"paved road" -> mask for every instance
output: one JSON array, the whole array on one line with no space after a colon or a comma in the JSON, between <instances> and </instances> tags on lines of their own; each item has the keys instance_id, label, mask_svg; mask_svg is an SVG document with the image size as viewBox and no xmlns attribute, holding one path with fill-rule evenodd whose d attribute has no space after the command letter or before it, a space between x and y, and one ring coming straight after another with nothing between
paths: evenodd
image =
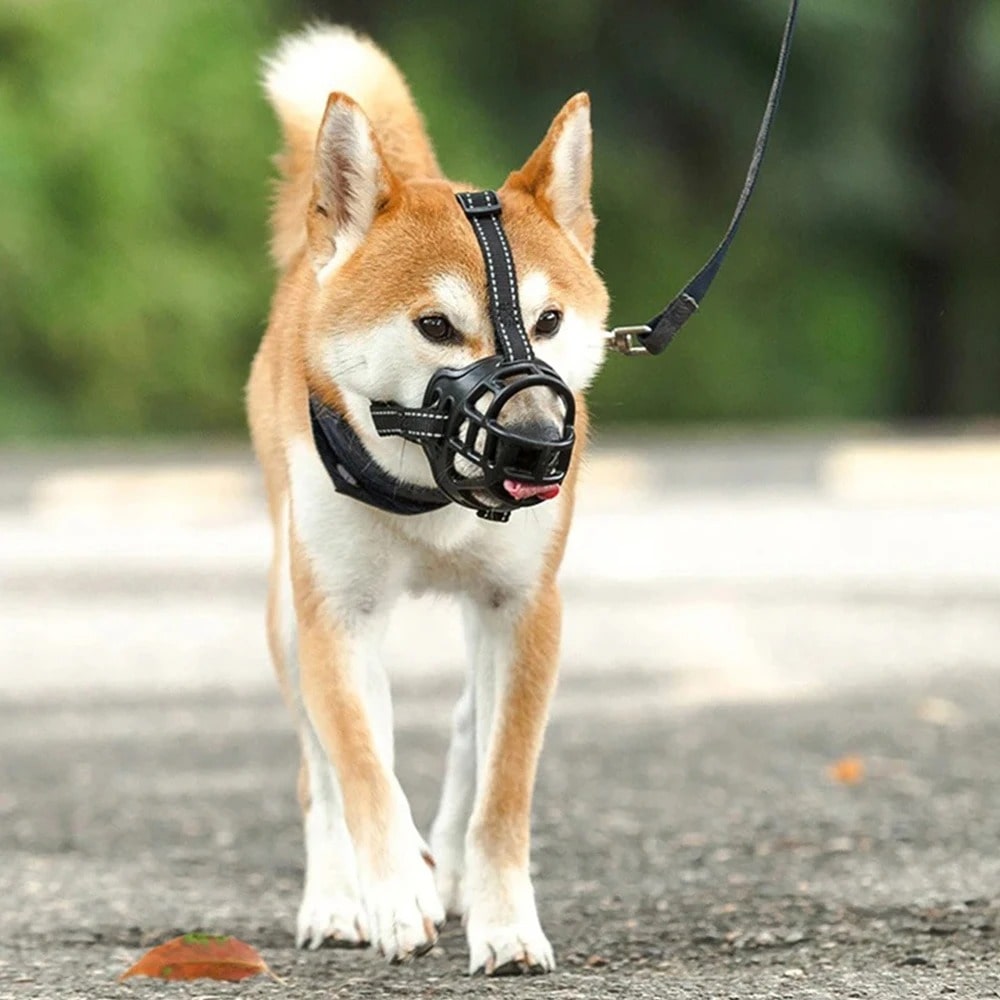
<instances>
[{"instance_id":1,"label":"paved road","mask_svg":"<svg viewBox=\"0 0 1000 1000\"><path fill-rule=\"evenodd\" d=\"M1000 445L995 439L902 441L868 438L608 445L596 454L564 575L568 606L563 678L540 777L534 854L541 913L561 966L551 978L503 984L467 979L461 929L450 928L430 957L393 970L366 955L333 950L297 954L289 931L302 876L294 791L295 746L265 661L260 620L261 572L267 545L257 489L244 455L223 449L148 454L0 455L0 933L0 997L329 996L768 997L1000 997ZM422 825L432 816L461 651L446 608L423 604L401 609L387 651L394 666L402 779ZM114 985L114 977L151 943L194 928L233 933L255 943L289 984ZM848 753L863 756L868 772L856 787L830 781L827 765ZM415 645L413 629L445 637Z\"/></svg>"}]
</instances>

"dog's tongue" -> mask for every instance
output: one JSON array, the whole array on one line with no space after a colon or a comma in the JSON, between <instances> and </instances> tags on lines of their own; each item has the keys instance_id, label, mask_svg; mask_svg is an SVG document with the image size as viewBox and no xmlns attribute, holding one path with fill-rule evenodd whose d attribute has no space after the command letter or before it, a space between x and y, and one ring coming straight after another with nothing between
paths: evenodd
<instances>
[{"instance_id":1,"label":"dog's tongue","mask_svg":"<svg viewBox=\"0 0 1000 1000\"><path fill-rule=\"evenodd\" d=\"M505 491L515 500L519 501L530 498L539 498L543 500L553 499L560 493L560 485L535 485L511 479L506 479L503 484Z\"/></svg>"}]
</instances>

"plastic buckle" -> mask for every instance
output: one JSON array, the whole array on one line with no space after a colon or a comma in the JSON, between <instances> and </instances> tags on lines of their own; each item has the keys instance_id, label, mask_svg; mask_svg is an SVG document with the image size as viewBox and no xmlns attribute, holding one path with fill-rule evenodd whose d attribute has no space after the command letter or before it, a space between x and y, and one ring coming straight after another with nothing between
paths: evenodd
<instances>
[{"instance_id":1,"label":"plastic buckle","mask_svg":"<svg viewBox=\"0 0 1000 1000\"><path fill-rule=\"evenodd\" d=\"M457 197L465 214L470 217L489 217L501 214L502 209L496 194L491 192L467 192L458 194ZM482 195L486 196L489 201L485 204L478 204L474 199Z\"/></svg>"}]
</instances>

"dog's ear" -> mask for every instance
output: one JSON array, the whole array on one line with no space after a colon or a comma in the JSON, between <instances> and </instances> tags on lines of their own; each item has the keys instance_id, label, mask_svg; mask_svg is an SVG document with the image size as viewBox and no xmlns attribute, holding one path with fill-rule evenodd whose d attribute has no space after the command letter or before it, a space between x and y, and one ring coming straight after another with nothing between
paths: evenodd
<instances>
[{"instance_id":1,"label":"dog's ear","mask_svg":"<svg viewBox=\"0 0 1000 1000\"><path fill-rule=\"evenodd\" d=\"M521 170L511 175L507 183L523 188L533 195L543 208L573 239L590 259L593 252L595 221L591 206L592 160L592 136L590 120L590 99L586 93L579 93L569 100L555 118L544 139Z\"/></svg>"},{"instance_id":2,"label":"dog's ear","mask_svg":"<svg viewBox=\"0 0 1000 1000\"><path fill-rule=\"evenodd\" d=\"M307 221L308 245L313 266L318 275L335 259L341 261L356 249L370 229L377 215L388 203L394 181L386 165L370 122L361 107L350 97L342 93L330 93L318 135L314 159L313 188Z\"/></svg>"}]
</instances>

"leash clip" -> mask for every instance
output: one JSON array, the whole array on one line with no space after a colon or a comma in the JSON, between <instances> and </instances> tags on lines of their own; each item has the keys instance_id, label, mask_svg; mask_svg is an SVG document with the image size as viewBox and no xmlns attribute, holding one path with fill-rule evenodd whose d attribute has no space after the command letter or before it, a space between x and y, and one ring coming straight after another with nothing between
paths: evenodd
<instances>
[{"instance_id":1,"label":"leash clip","mask_svg":"<svg viewBox=\"0 0 1000 1000\"><path fill-rule=\"evenodd\" d=\"M651 332L650 326L646 325L629 326L617 327L606 333L605 342L607 350L627 356L645 355L649 353L640 338Z\"/></svg>"}]
</instances>

